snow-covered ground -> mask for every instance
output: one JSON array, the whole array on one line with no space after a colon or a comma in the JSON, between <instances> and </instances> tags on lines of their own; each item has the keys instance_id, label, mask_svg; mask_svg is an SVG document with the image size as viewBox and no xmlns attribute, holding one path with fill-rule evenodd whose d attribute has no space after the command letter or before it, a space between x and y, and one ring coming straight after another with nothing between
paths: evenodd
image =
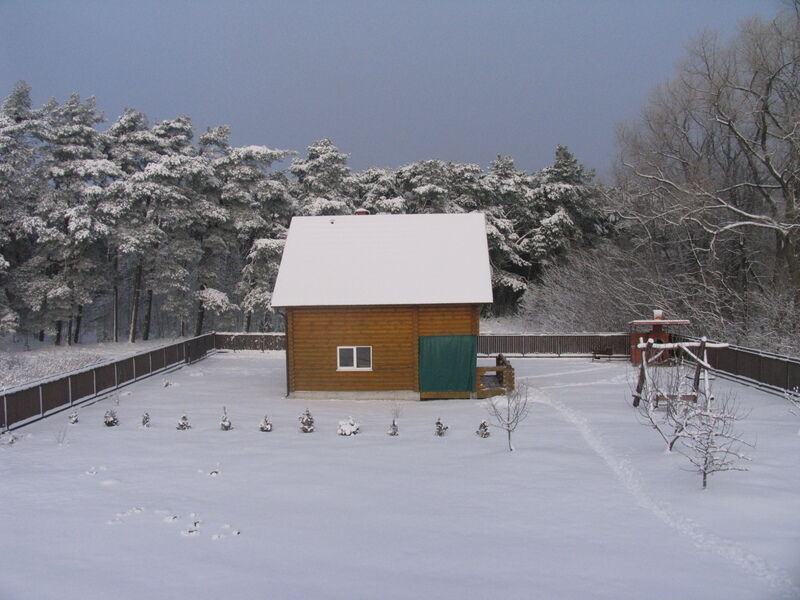
<instances>
[{"instance_id":1,"label":"snow-covered ground","mask_svg":"<svg viewBox=\"0 0 800 600\"><path fill-rule=\"evenodd\" d=\"M95 364L131 355L178 341L178 338L140 341L133 344L125 342L107 342L66 346L55 346L50 343L28 342L33 345L27 350L20 344L15 344L9 339L0 344L0 388L16 386L38 379L83 368Z\"/></svg>"},{"instance_id":2,"label":"snow-covered ground","mask_svg":"<svg viewBox=\"0 0 800 600\"><path fill-rule=\"evenodd\" d=\"M514 360L519 380L530 383L534 409L515 437L516 452L509 453L499 432L484 440L473 433L486 414L481 401L402 402L399 437L386 436L394 404L378 401L300 401L284 399L283 353L221 353L171 374L138 382L124 391L118 407L120 427L104 428L101 418L111 399L80 409L80 422L69 427L65 412L19 430L16 444L0 447L0 593L3 600L46 599L307 598L560 598L722 598L729 599L800 598L800 422L781 398L717 380L718 391L731 388L751 413L741 428L757 443L749 471L714 475L706 492L682 455L665 455L658 435L639 424L629 402L628 365L576 359ZM297 417L308 405L318 426L313 434L300 434ZM358 436L336 436L337 425L352 415L362 428ZM233 422L232 432L218 429L223 404ZM443 439L432 434L438 416L450 429ZM185 410L193 429L177 432L175 425ZM262 434L257 426L267 412L275 430ZM152 428L139 427L144 410L151 414Z\"/></svg>"}]
</instances>

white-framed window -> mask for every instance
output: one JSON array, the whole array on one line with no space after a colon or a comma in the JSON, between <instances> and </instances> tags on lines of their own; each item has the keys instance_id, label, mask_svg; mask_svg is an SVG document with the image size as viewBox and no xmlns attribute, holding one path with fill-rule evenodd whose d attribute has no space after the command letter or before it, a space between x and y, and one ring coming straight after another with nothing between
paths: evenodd
<instances>
[{"instance_id":1,"label":"white-framed window","mask_svg":"<svg viewBox=\"0 0 800 600\"><path fill-rule=\"evenodd\" d=\"M372 346L337 346L337 371L372 371Z\"/></svg>"}]
</instances>

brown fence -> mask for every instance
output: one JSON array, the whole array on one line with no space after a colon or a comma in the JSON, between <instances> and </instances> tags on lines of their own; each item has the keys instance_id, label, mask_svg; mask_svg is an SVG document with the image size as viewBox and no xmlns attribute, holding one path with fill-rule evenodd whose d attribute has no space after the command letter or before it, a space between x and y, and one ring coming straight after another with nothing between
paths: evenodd
<instances>
[{"instance_id":1,"label":"brown fence","mask_svg":"<svg viewBox=\"0 0 800 600\"><path fill-rule=\"evenodd\" d=\"M219 349L227 349L235 351L240 350L285 350L286 346L285 333L215 333L215 347Z\"/></svg>"},{"instance_id":2,"label":"brown fence","mask_svg":"<svg viewBox=\"0 0 800 600\"><path fill-rule=\"evenodd\" d=\"M69 373L55 376L6 390L2 393L2 403L0 407L0 430L15 428L42 418L48 414L82 403L181 363L190 363L205 357L209 350L214 349L215 335L211 333L191 339L164 346L115 361L89 367Z\"/></svg>"},{"instance_id":3,"label":"brown fence","mask_svg":"<svg viewBox=\"0 0 800 600\"><path fill-rule=\"evenodd\" d=\"M595 334L481 334L478 339L478 354L487 356L500 354L525 356L538 354L553 355L605 355L626 356L630 353L628 333L599 333ZM244 350L285 350L285 333L217 333L215 343L217 349Z\"/></svg>"},{"instance_id":4,"label":"brown fence","mask_svg":"<svg viewBox=\"0 0 800 600\"><path fill-rule=\"evenodd\" d=\"M726 348L711 348L707 349L709 362L714 369L746 383L752 382L781 390L794 390L800 388L800 360L789 357L737 346L730 346ZM697 341L697 339L684 336L672 335L672 339L677 342L684 341Z\"/></svg>"},{"instance_id":5,"label":"brown fence","mask_svg":"<svg viewBox=\"0 0 800 600\"><path fill-rule=\"evenodd\" d=\"M594 355L625 356L630 354L628 333L599 333L597 334L486 334L478 336L478 354L488 356L500 354L525 356L530 355L573 355L590 356Z\"/></svg>"}]
</instances>

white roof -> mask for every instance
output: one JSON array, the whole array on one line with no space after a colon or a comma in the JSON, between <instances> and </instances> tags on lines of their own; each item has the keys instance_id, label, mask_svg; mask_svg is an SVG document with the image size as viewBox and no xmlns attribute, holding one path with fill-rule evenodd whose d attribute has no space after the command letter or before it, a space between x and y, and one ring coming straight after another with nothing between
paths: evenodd
<instances>
[{"instance_id":1,"label":"white roof","mask_svg":"<svg viewBox=\"0 0 800 600\"><path fill-rule=\"evenodd\" d=\"M490 267L484 215L480 213L459 214L365 215L294 217L291 223L271 303L274 307L312 306L492 303Z\"/></svg>"}]
</instances>

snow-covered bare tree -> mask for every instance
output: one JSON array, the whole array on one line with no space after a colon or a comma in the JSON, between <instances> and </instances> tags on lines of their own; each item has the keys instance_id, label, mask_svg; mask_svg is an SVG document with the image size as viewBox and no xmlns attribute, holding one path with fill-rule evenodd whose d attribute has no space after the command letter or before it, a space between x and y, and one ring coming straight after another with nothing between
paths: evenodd
<instances>
[{"instance_id":1,"label":"snow-covered bare tree","mask_svg":"<svg viewBox=\"0 0 800 600\"><path fill-rule=\"evenodd\" d=\"M493 426L498 427L507 433L508 450L513 452L512 435L519 425L528 417L530 409L529 404L529 391L527 386L522 384L504 396L491 398L487 404L487 410L493 421Z\"/></svg>"},{"instance_id":2,"label":"snow-covered bare tree","mask_svg":"<svg viewBox=\"0 0 800 600\"><path fill-rule=\"evenodd\" d=\"M727 323L742 323L740 342L771 347L775 339L796 338L800 303L800 208L797 203L800 184L800 20L795 9L767 22L758 18L743 23L737 36L725 43L709 32L693 42L676 78L657 89L638 120L620 129L621 163L619 181L623 191L619 214L631 223L629 231L637 246L653 246L676 271L693 272L694 284L720 300L720 317ZM773 301L792 311L781 323L762 316Z\"/></svg>"},{"instance_id":3,"label":"snow-covered bare tree","mask_svg":"<svg viewBox=\"0 0 800 600\"><path fill-rule=\"evenodd\" d=\"M682 452L689 460L693 467L701 476L703 490L707 487L708 477L714 473L728 471L743 471L748 470L741 464L751 459L742 452L745 447L752 447L735 428L737 423L745 417L733 398L728 396L706 404L699 402L689 408L685 420L685 433L681 436Z\"/></svg>"}]
</instances>

